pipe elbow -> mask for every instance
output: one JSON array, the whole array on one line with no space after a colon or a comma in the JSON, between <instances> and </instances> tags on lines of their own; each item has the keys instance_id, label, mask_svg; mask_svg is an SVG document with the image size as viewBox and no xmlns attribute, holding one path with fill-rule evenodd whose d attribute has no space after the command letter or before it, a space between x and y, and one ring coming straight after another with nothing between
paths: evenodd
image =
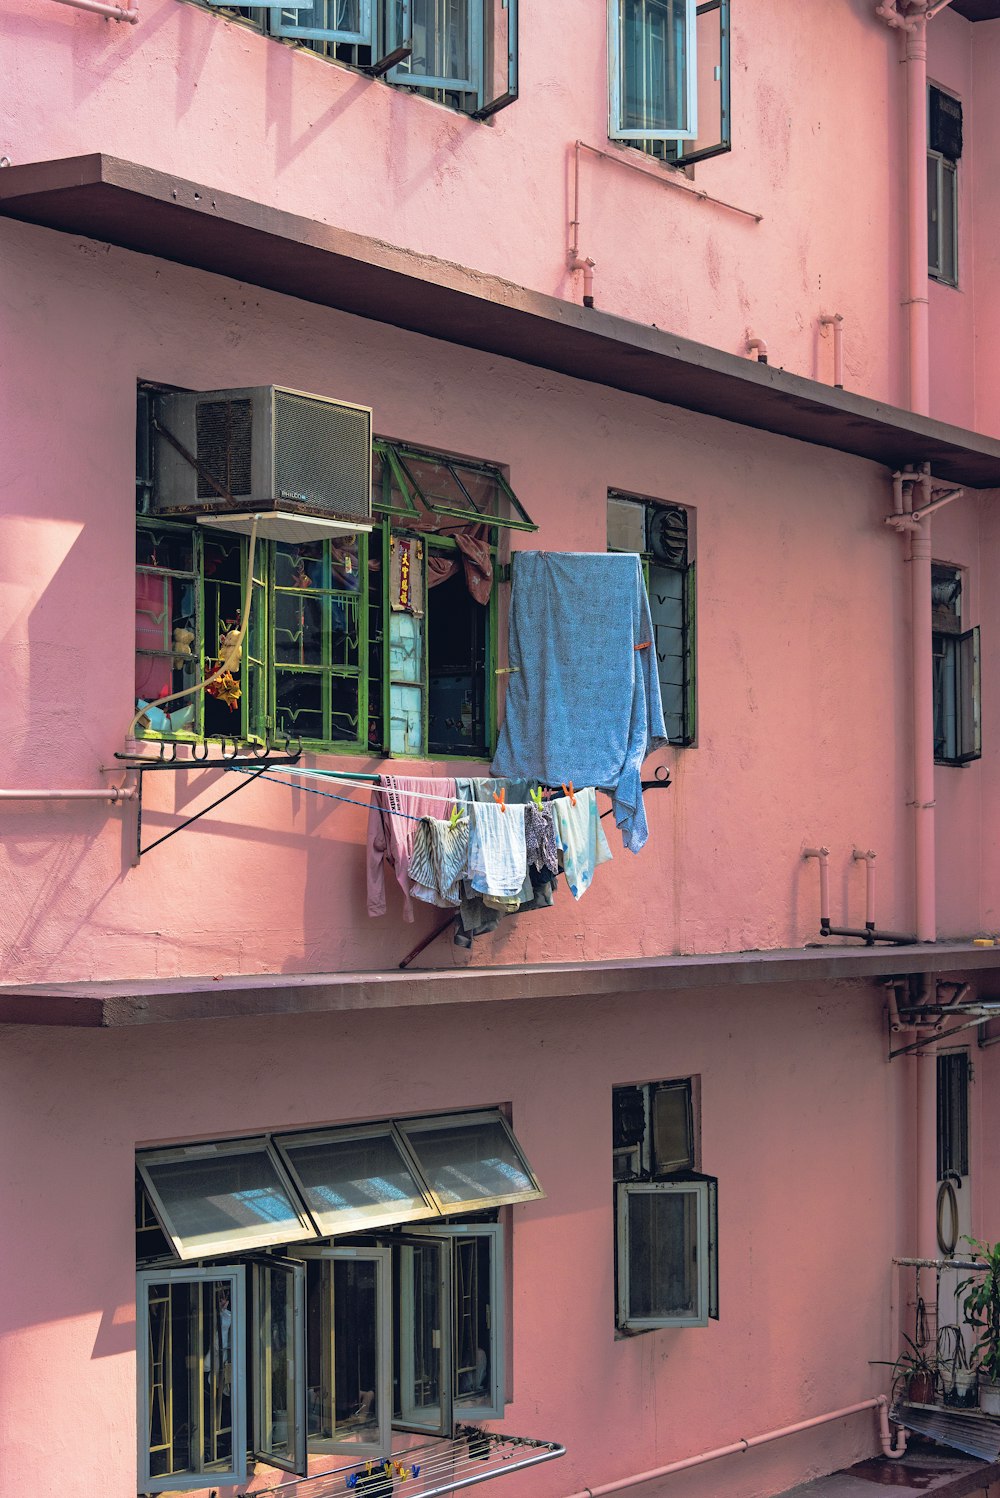
<instances>
[{"instance_id":1,"label":"pipe elbow","mask_svg":"<svg viewBox=\"0 0 1000 1498\"><path fill-rule=\"evenodd\" d=\"M747 343L747 351L757 353L757 362L764 364L768 364L768 350L766 342L762 339L754 336L748 336Z\"/></svg>"},{"instance_id":2,"label":"pipe elbow","mask_svg":"<svg viewBox=\"0 0 1000 1498\"><path fill-rule=\"evenodd\" d=\"M583 306L593 309L594 303L594 272L596 268L596 263L592 257L582 257L577 253L569 259L569 270L574 271L582 270L584 281Z\"/></svg>"},{"instance_id":3,"label":"pipe elbow","mask_svg":"<svg viewBox=\"0 0 1000 1498\"><path fill-rule=\"evenodd\" d=\"M891 1432L888 1411L888 1401L885 1395L880 1395L878 1401L879 1436L882 1453L887 1459L898 1460L905 1454L907 1438L905 1428L900 1425L896 1427L895 1438Z\"/></svg>"}]
</instances>

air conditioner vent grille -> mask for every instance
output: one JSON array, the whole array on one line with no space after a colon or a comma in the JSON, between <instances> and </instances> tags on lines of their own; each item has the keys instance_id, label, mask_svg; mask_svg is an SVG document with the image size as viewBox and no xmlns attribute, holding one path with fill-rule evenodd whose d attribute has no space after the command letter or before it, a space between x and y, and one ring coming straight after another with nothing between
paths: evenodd
<instances>
[{"instance_id":1,"label":"air conditioner vent grille","mask_svg":"<svg viewBox=\"0 0 1000 1498\"><path fill-rule=\"evenodd\" d=\"M253 403L248 399L204 401L198 404L196 412L197 456L198 461L197 494L198 499L218 500L222 495L239 496L251 491Z\"/></svg>"},{"instance_id":2,"label":"air conditioner vent grille","mask_svg":"<svg viewBox=\"0 0 1000 1498\"><path fill-rule=\"evenodd\" d=\"M275 390L275 499L302 503L347 518L369 519L370 503L369 483L371 442L370 415L366 410L325 404L289 391Z\"/></svg>"}]
</instances>

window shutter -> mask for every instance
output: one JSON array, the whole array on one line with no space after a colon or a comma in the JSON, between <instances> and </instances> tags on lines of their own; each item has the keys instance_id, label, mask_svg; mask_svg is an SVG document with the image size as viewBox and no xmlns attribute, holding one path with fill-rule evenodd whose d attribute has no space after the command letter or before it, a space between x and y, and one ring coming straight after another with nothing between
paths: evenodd
<instances>
[{"instance_id":1,"label":"window shutter","mask_svg":"<svg viewBox=\"0 0 1000 1498\"><path fill-rule=\"evenodd\" d=\"M978 626L961 634L957 642L958 654L957 663L958 763L966 763L982 756L981 725L981 685L980 632Z\"/></svg>"},{"instance_id":2,"label":"window shutter","mask_svg":"<svg viewBox=\"0 0 1000 1498\"><path fill-rule=\"evenodd\" d=\"M485 100L472 116L477 119L486 119L516 101L518 97L518 0L492 0L492 9L487 2L486 19L490 25L485 50Z\"/></svg>"}]
</instances>

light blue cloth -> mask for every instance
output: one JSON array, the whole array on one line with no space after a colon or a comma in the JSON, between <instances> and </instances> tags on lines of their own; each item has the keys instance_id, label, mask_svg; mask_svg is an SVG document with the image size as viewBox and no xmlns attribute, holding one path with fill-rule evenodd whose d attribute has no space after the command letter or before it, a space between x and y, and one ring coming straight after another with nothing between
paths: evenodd
<instances>
[{"instance_id":1,"label":"light blue cloth","mask_svg":"<svg viewBox=\"0 0 1000 1498\"><path fill-rule=\"evenodd\" d=\"M557 842L563 853L563 864L567 883L574 898L579 900L590 886L596 866L613 857L600 821L595 792L591 786L575 792L575 806L568 797L557 797L550 804L553 813Z\"/></svg>"},{"instance_id":2,"label":"light blue cloth","mask_svg":"<svg viewBox=\"0 0 1000 1498\"><path fill-rule=\"evenodd\" d=\"M657 672L653 629L640 558L633 554L545 552L516 552L513 559L509 636L510 665L517 668L508 678L505 719L491 770L497 776L536 778L547 785L597 786L612 793L615 817L626 848L638 853L649 835L641 791L641 767L647 755L667 742Z\"/></svg>"}]
</instances>

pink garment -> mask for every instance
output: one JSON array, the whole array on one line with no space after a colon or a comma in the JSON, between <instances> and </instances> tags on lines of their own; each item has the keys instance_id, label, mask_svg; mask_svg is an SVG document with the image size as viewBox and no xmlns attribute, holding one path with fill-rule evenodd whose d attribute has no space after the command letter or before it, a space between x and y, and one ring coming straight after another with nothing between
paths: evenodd
<instances>
[{"instance_id":1,"label":"pink garment","mask_svg":"<svg viewBox=\"0 0 1000 1498\"><path fill-rule=\"evenodd\" d=\"M410 893L409 864L421 817L444 819L450 814L447 798L453 801L457 795L455 778L383 776L372 791L367 843L367 900L369 916L376 917L386 914L385 865L392 867L403 893L403 919L408 922L415 920ZM424 794L402 795L397 792L419 792Z\"/></svg>"}]
</instances>

